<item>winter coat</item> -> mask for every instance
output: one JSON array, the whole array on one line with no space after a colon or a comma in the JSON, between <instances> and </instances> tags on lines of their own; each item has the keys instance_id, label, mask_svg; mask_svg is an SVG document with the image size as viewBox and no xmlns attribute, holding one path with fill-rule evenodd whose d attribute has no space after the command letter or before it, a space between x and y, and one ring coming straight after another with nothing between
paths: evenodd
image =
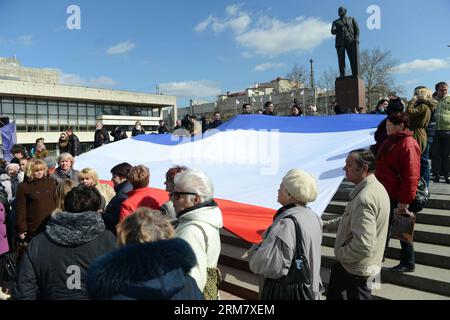
<instances>
[{"instance_id":1,"label":"winter coat","mask_svg":"<svg viewBox=\"0 0 450 320\"><path fill-rule=\"evenodd\" d=\"M66 212L59 212L50 218L45 231L32 239L19 265L12 294L13 299L28 300L36 299L53 300L67 299L73 300L88 299L86 288L87 269L95 258L116 249L116 240L112 233L106 230L100 215L95 212L72 213Z\"/></svg>"},{"instance_id":2,"label":"winter coat","mask_svg":"<svg viewBox=\"0 0 450 320\"><path fill-rule=\"evenodd\" d=\"M378 126L375 132L374 137L374 138L376 142L375 144L370 146L371 151L373 152L375 156L376 156L380 147L388 137L386 128L387 118L385 118Z\"/></svg>"},{"instance_id":3,"label":"winter coat","mask_svg":"<svg viewBox=\"0 0 450 320\"><path fill-rule=\"evenodd\" d=\"M165 126L160 126L158 129L158 134L165 134L170 133L167 127Z\"/></svg>"},{"instance_id":4,"label":"winter coat","mask_svg":"<svg viewBox=\"0 0 450 320\"><path fill-rule=\"evenodd\" d=\"M438 100L438 104L436 108L436 130L442 131L446 131L450 130L450 96L447 96L443 98Z\"/></svg>"},{"instance_id":5,"label":"winter coat","mask_svg":"<svg viewBox=\"0 0 450 320\"><path fill-rule=\"evenodd\" d=\"M417 186L420 176L420 151L419 146L409 130L405 130L395 135L391 135L381 146L377 156L376 177L383 185L388 193L390 198L405 204L409 204L415 199Z\"/></svg>"},{"instance_id":6,"label":"winter coat","mask_svg":"<svg viewBox=\"0 0 450 320\"><path fill-rule=\"evenodd\" d=\"M8 252L9 251L9 247L7 235L6 219L6 212L4 204L0 201L0 255L4 255L3 254Z\"/></svg>"},{"instance_id":7,"label":"winter coat","mask_svg":"<svg viewBox=\"0 0 450 320\"><path fill-rule=\"evenodd\" d=\"M160 204L156 199L152 197L152 192L151 188L147 187L142 187L144 188L139 188L132 191L128 193L128 198L121 205L119 217L119 221L121 221L134 212L137 208L142 207L147 207L151 209L159 210Z\"/></svg>"},{"instance_id":8,"label":"winter coat","mask_svg":"<svg viewBox=\"0 0 450 320\"><path fill-rule=\"evenodd\" d=\"M282 208L277 212L274 221L270 227L263 235L263 240L261 244L253 246L249 253L250 257L249 264L250 270L263 278L278 279L288 274L293 259L296 246L296 238L295 225L293 221L286 217L291 216L295 217L299 224L301 230L302 244L301 249L308 261L309 265L312 286L315 297L318 300L320 296L321 280L320 276L321 258L322 226L321 220L317 214L313 212L310 208L290 205ZM263 285L263 281L259 282Z\"/></svg>"},{"instance_id":9,"label":"winter coat","mask_svg":"<svg viewBox=\"0 0 450 320\"><path fill-rule=\"evenodd\" d=\"M365 277L375 275L380 271L386 242L390 210L389 196L383 186L372 173L356 186L350 193L350 202L348 203L343 215L333 220L325 221L323 225L324 231L330 232L337 231L334 250L336 258L341 264L344 269L351 274Z\"/></svg>"},{"instance_id":10,"label":"winter coat","mask_svg":"<svg viewBox=\"0 0 450 320\"><path fill-rule=\"evenodd\" d=\"M135 127L133 127L132 132L132 136L136 136L138 135L145 134L145 130L143 128L139 129L138 129Z\"/></svg>"},{"instance_id":11,"label":"winter coat","mask_svg":"<svg viewBox=\"0 0 450 320\"><path fill-rule=\"evenodd\" d=\"M41 179L29 181L27 180L19 184L16 199L16 221L17 229L19 234L27 231L31 237L39 231L43 231L43 225L41 226L57 206L53 197L54 191L56 187L54 180L49 177L45 177Z\"/></svg>"},{"instance_id":12,"label":"winter coat","mask_svg":"<svg viewBox=\"0 0 450 320\"><path fill-rule=\"evenodd\" d=\"M92 263L88 273L87 289L91 297L95 299L142 300L199 300L204 298L192 277L187 274L196 263L194 252L183 239L171 239L141 244L130 244L98 258Z\"/></svg>"},{"instance_id":13,"label":"winter coat","mask_svg":"<svg viewBox=\"0 0 450 320\"><path fill-rule=\"evenodd\" d=\"M116 234L116 226L119 222L119 218L120 210L122 204L128 197L128 193L132 191L133 187L128 180L123 182L114 188L116 195L114 196L106 207L105 211L102 215L106 228Z\"/></svg>"},{"instance_id":14,"label":"winter coat","mask_svg":"<svg viewBox=\"0 0 450 320\"><path fill-rule=\"evenodd\" d=\"M68 138L67 140L66 140L59 138L58 142L58 146L60 154L63 153L70 153L71 151L71 145Z\"/></svg>"},{"instance_id":15,"label":"winter coat","mask_svg":"<svg viewBox=\"0 0 450 320\"><path fill-rule=\"evenodd\" d=\"M409 114L411 123L410 130L413 131L413 136L418 143L422 154L427 146L427 134L426 129L429 124L432 112L436 105L434 101L424 100L426 101L418 101L415 103L410 103L407 108L407 113Z\"/></svg>"},{"instance_id":16,"label":"winter coat","mask_svg":"<svg viewBox=\"0 0 450 320\"><path fill-rule=\"evenodd\" d=\"M222 120L214 120L213 122L209 124L208 129L213 129L218 127L218 126L222 125L223 121L222 123Z\"/></svg>"},{"instance_id":17,"label":"winter coat","mask_svg":"<svg viewBox=\"0 0 450 320\"><path fill-rule=\"evenodd\" d=\"M64 180L66 179L70 179L74 181L78 184L79 184L79 180L78 175L79 175L79 171L74 169L70 169L66 172L62 171L63 170L59 167L57 167L54 173L49 176L54 180L56 184L58 184Z\"/></svg>"},{"instance_id":18,"label":"winter coat","mask_svg":"<svg viewBox=\"0 0 450 320\"><path fill-rule=\"evenodd\" d=\"M101 209L104 210L105 210L107 206L115 195L116 195L116 193L112 187L107 184L97 183L95 187L98 190L102 197L103 198L101 202Z\"/></svg>"},{"instance_id":19,"label":"winter coat","mask_svg":"<svg viewBox=\"0 0 450 320\"><path fill-rule=\"evenodd\" d=\"M94 135L94 148L96 148L101 146L104 144L108 144L110 141L109 135L107 130L105 129L107 128L103 128L101 129L96 129ZM102 140L100 139L100 135L103 134L104 139Z\"/></svg>"},{"instance_id":20,"label":"winter coat","mask_svg":"<svg viewBox=\"0 0 450 320\"><path fill-rule=\"evenodd\" d=\"M78 156L80 154L81 150L81 145L78 137L73 133L69 136L70 151L69 153L74 157Z\"/></svg>"},{"instance_id":21,"label":"winter coat","mask_svg":"<svg viewBox=\"0 0 450 320\"><path fill-rule=\"evenodd\" d=\"M12 180L9 175L5 174L1 174L0 177L0 182L3 186L8 195L8 202L10 203L15 199L19 183L19 178L15 176Z\"/></svg>"},{"instance_id":22,"label":"winter coat","mask_svg":"<svg viewBox=\"0 0 450 320\"><path fill-rule=\"evenodd\" d=\"M221 243L219 229L224 226L221 211L215 202L211 200L190 208L184 210L178 213L178 224L175 230L178 238L185 240L190 245L194 252L197 260L197 265L191 269L190 274L195 280L200 290L203 292L206 283L207 275L207 268L217 268L217 265L221 249ZM206 252L206 245L202 230L194 224L200 225L204 231L208 240L208 252Z\"/></svg>"}]
</instances>

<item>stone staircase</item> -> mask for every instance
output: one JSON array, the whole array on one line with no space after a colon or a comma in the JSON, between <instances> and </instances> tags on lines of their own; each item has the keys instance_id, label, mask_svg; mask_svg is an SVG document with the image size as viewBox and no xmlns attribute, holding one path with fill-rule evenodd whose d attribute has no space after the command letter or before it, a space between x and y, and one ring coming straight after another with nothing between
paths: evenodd
<instances>
[{"instance_id":1,"label":"stone staircase","mask_svg":"<svg viewBox=\"0 0 450 320\"><path fill-rule=\"evenodd\" d=\"M381 274L381 284L372 291L374 299L405 300L450 300L450 185L431 182L430 189L432 194L426 208L417 215L414 237L414 245L416 261L416 268L414 273L395 273L388 269L398 263L400 252L400 244L398 240L391 240ZM218 264L224 279L221 286L222 299L258 299L258 277L249 271L247 251L252 245L225 230L221 230L222 249ZM344 181L328 206L323 216L324 220L335 218L342 214L348 200L348 193L352 189L352 185ZM322 264L321 273L323 284L327 287L331 267L335 261L333 249L336 234L324 233L322 244Z\"/></svg>"}]
</instances>

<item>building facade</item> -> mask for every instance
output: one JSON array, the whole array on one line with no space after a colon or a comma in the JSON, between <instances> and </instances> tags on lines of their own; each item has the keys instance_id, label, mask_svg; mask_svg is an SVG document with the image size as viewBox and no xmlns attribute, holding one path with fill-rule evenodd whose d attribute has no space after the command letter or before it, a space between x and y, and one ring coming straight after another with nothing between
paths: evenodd
<instances>
[{"instance_id":1,"label":"building facade","mask_svg":"<svg viewBox=\"0 0 450 320\"><path fill-rule=\"evenodd\" d=\"M48 69L23 68L17 59L0 58L0 112L3 119L10 122L14 120L17 130L17 142L29 146L35 143L36 139L41 137L45 139L46 146L51 153L56 153L56 146L61 132L71 127L82 143L82 151L88 151L93 143L96 122L101 122L109 132L119 125L126 130L129 137L136 121L140 121L147 132L156 132L159 124L160 119L172 120L177 118L176 97L170 96L115 90L64 85L58 84L58 71Z\"/></svg>"}]
</instances>

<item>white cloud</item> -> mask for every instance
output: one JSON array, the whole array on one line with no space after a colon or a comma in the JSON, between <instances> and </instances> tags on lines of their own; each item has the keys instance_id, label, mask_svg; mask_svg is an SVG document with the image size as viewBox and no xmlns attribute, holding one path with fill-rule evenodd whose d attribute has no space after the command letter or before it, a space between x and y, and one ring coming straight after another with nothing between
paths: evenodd
<instances>
[{"instance_id":1,"label":"white cloud","mask_svg":"<svg viewBox=\"0 0 450 320\"><path fill-rule=\"evenodd\" d=\"M207 17L208 18L198 24L194 29L197 32L203 32L215 18L211 15Z\"/></svg>"},{"instance_id":2,"label":"white cloud","mask_svg":"<svg viewBox=\"0 0 450 320\"><path fill-rule=\"evenodd\" d=\"M114 87L120 84L111 78L106 76L101 76L99 77L94 79L90 79L89 84L94 87Z\"/></svg>"},{"instance_id":3,"label":"white cloud","mask_svg":"<svg viewBox=\"0 0 450 320\"><path fill-rule=\"evenodd\" d=\"M284 64L282 63L276 63L269 62L261 64L260 64L254 67L254 71L261 72L265 71L269 69L278 69L284 66Z\"/></svg>"},{"instance_id":4,"label":"white cloud","mask_svg":"<svg viewBox=\"0 0 450 320\"><path fill-rule=\"evenodd\" d=\"M235 4L227 6L225 10L228 15L230 16L234 16L238 13L239 9L245 4Z\"/></svg>"},{"instance_id":5,"label":"white cloud","mask_svg":"<svg viewBox=\"0 0 450 320\"><path fill-rule=\"evenodd\" d=\"M86 79L78 75L65 73L58 69L60 76L60 83L64 85L81 86L93 87L102 88L114 87L120 84L111 78L106 76L102 76L95 78Z\"/></svg>"},{"instance_id":6,"label":"white cloud","mask_svg":"<svg viewBox=\"0 0 450 320\"><path fill-rule=\"evenodd\" d=\"M263 25L250 30L237 36L236 40L244 47L254 51L259 54L273 56L288 52L302 52L311 50L318 46L324 41L332 37L330 32L331 28L331 24L312 17L305 19L298 19L292 22L283 22L275 19L269 20L265 20Z\"/></svg>"},{"instance_id":7,"label":"white cloud","mask_svg":"<svg viewBox=\"0 0 450 320\"><path fill-rule=\"evenodd\" d=\"M218 18L213 15L209 15L206 19L198 24L194 29L197 32L203 32L210 26L216 34L223 32L227 29L231 29L235 34L239 34L243 32L247 29L251 22L251 18L247 13L243 11L239 12L240 7L244 4L234 4L236 5L231 5L226 8L226 17L222 19Z\"/></svg>"},{"instance_id":8,"label":"white cloud","mask_svg":"<svg viewBox=\"0 0 450 320\"><path fill-rule=\"evenodd\" d=\"M235 40L238 44L254 54L269 56L273 56L289 52L302 52L309 51L320 45L324 41L333 37L330 32L331 28L331 23L323 21L318 18L310 17L298 17L291 21L284 22L264 15L252 15L241 9L242 4L237 4L226 7L225 18L218 18L212 15L197 25L194 30L201 33L210 27L217 34L227 30L233 31Z\"/></svg>"},{"instance_id":9,"label":"white cloud","mask_svg":"<svg viewBox=\"0 0 450 320\"><path fill-rule=\"evenodd\" d=\"M432 59L425 60L417 59L413 61L401 64L393 68L393 72L398 73L407 73L425 71L432 71L436 70L450 67L450 63L449 59L445 60L445 59L432 58Z\"/></svg>"},{"instance_id":10,"label":"white cloud","mask_svg":"<svg viewBox=\"0 0 450 320\"><path fill-rule=\"evenodd\" d=\"M24 46L31 46L33 41L33 36L31 35L24 35L17 38L18 43Z\"/></svg>"},{"instance_id":11,"label":"white cloud","mask_svg":"<svg viewBox=\"0 0 450 320\"><path fill-rule=\"evenodd\" d=\"M128 52L136 47L134 43L128 40L129 41L121 42L107 49L107 54L111 55L118 54L122 54Z\"/></svg>"},{"instance_id":12,"label":"white cloud","mask_svg":"<svg viewBox=\"0 0 450 320\"><path fill-rule=\"evenodd\" d=\"M174 95L180 97L204 97L215 96L221 93L221 91L217 83L211 81L203 80L198 81L194 81L174 82L159 84L160 91L168 95Z\"/></svg>"}]
</instances>

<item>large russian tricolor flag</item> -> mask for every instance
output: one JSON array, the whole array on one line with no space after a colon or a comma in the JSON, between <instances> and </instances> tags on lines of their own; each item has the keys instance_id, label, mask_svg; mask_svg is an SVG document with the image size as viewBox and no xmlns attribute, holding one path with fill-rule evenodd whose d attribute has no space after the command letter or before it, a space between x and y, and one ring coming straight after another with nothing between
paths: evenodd
<instances>
[{"instance_id":1,"label":"large russian tricolor flag","mask_svg":"<svg viewBox=\"0 0 450 320\"><path fill-rule=\"evenodd\" d=\"M311 117L282 117L259 115L239 115L214 130L209 131L201 137L190 138L167 135L146 134L109 144L76 157L75 168L91 167L97 171L101 179L107 180L111 178L110 169L118 163L127 162L133 165L143 164L149 167L151 172L150 186L155 188L155 195L164 203L168 198L167 193L163 191L166 171L174 165L183 165L204 171L211 179L215 188L215 197L223 213L224 227L235 234L250 242L259 242L263 231L271 224L273 215L280 206L277 202L277 191L282 178L289 169L300 168L314 175L318 181L319 195L316 201L308 205L319 215L322 214L344 178L343 168L348 151L359 148L365 148L374 143L373 135L376 127L385 116L358 114Z\"/></svg>"}]
</instances>

